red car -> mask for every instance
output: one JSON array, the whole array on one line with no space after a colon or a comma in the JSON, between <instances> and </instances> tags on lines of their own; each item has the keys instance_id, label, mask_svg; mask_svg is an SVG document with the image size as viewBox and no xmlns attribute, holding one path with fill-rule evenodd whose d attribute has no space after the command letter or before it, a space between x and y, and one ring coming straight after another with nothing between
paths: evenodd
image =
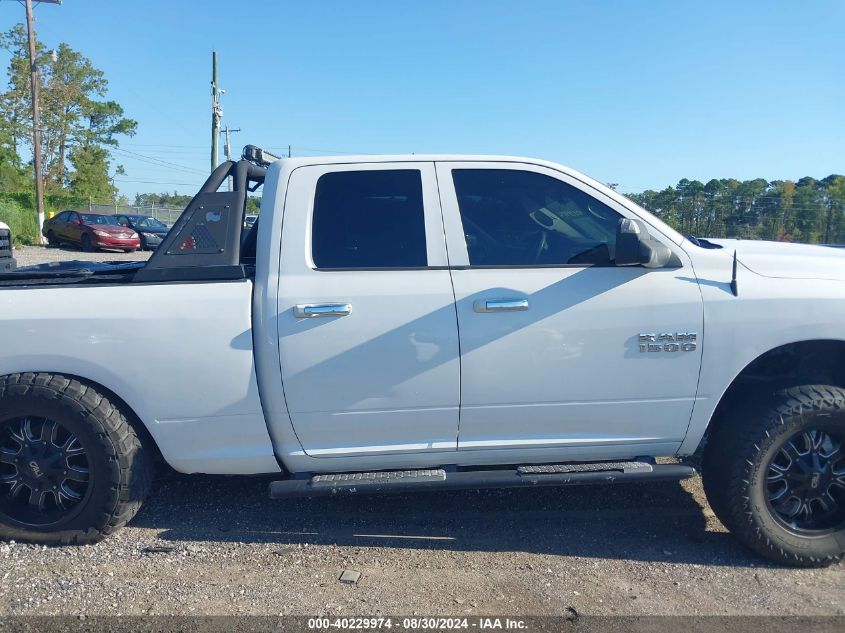
<instances>
[{"instance_id":1,"label":"red car","mask_svg":"<svg viewBox=\"0 0 845 633\"><path fill-rule=\"evenodd\" d=\"M85 251L92 251L96 249L114 249L132 252L140 248L141 243L138 233L131 229L120 225L114 216L68 210L61 213L45 222L42 231L49 244L56 245L63 243L69 243L78 245Z\"/></svg>"}]
</instances>

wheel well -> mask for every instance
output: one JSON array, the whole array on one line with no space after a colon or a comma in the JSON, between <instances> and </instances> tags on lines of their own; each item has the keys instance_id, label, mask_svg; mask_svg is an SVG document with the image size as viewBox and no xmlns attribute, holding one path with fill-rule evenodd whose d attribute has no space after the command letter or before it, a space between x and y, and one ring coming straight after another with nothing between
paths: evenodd
<instances>
[{"instance_id":1,"label":"wheel well","mask_svg":"<svg viewBox=\"0 0 845 633\"><path fill-rule=\"evenodd\" d=\"M111 403L117 407L122 411L143 444L151 450L156 463L164 462L162 455L154 439L143 422L130 406L117 393L98 383L83 377L74 375L62 374L70 378L74 378L93 387L107 397Z\"/></svg>"},{"instance_id":2,"label":"wheel well","mask_svg":"<svg viewBox=\"0 0 845 633\"><path fill-rule=\"evenodd\" d=\"M725 416L726 411L755 397L763 396L786 387L808 384L825 384L834 386L845 387L845 341L833 340L813 340L786 344L768 351L747 365L733 381L719 402L708 426L708 435Z\"/></svg>"},{"instance_id":3,"label":"wheel well","mask_svg":"<svg viewBox=\"0 0 845 633\"><path fill-rule=\"evenodd\" d=\"M107 397L112 404L121 410L138 436L142 443L151 450L154 459L158 462L162 462L163 458L157 444L145 425L130 406L119 395L103 385L99 383L81 376L58 371L56 372L43 372L57 375L61 375L67 378L76 380L92 387Z\"/></svg>"}]
</instances>

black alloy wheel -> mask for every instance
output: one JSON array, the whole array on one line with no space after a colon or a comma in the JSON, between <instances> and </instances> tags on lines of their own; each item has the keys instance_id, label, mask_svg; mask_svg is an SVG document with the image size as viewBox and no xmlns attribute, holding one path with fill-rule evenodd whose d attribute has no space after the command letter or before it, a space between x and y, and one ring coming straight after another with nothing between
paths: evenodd
<instances>
[{"instance_id":1,"label":"black alloy wheel","mask_svg":"<svg viewBox=\"0 0 845 633\"><path fill-rule=\"evenodd\" d=\"M762 388L756 393L748 393L742 402L726 408L715 421L702 458L702 477L705 493L715 514L739 541L771 562L804 567L822 567L845 559L845 388L834 385L808 384L772 391Z\"/></svg>"},{"instance_id":2,"label":"black alloy wheel","mask_svg":"<svg viewBox=\"0 0 845 633\"><path fill-rule=\"evenodd\" d=\"M768 502L775 516L786 528L801 534L834 531L845 525L845 458L843 434L821 429L809 429L796 434L785 440L770 461L767 476Z\"/></svg>"},{"instance_id":3,"label":"black alloy wheel","mask_svg":"<svg viewBox=\"0 0 845 633\"><path fill-rule=\"evenodd\" d=\"M0 513L21 524L42 527L60 524L73 517L89 490L89 466L87 452L76 436L60 424L48 418L27 416L6 421L0 429Z\"/></svg>"},{"instance_id":4,"label":"black alloy wheel","mask_svg":"<svg viewBox=\"0 0 845 633\"><path fill-rule=\"evenodd\" d=\"M0 376L0 539L55 545L79 545L96 543L121 528L136 514L151 485L153 473L151 449L155 446L144 441L144 428L121 403L110 399L111 395L98 386L72 376L43 372L29 372Z\"/></svg>"}]
</instances>

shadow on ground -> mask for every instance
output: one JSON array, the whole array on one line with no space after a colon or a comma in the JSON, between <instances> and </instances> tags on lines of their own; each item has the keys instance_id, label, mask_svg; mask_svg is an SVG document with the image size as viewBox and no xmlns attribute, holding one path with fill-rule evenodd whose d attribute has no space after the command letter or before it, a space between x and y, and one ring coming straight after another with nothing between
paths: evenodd
<instances>
[{"instance_id":1,"label":"shadow on ground","mask_svg":"<svg viewBox=\"0 0 845 633\"><path fill-rule=\"evenodd\" d=\"M267 499L267 479L168 475L159 479L150 499L131 525L159 530L161 540L265 543L284 545L323 544L488 552L510 551L582 557L711 565L760 566L762 562L745 551L726 532L707 530L707 521L699 501L678 482L508 490L467 491L275 501Z\"/></svg>"}]
</instances>

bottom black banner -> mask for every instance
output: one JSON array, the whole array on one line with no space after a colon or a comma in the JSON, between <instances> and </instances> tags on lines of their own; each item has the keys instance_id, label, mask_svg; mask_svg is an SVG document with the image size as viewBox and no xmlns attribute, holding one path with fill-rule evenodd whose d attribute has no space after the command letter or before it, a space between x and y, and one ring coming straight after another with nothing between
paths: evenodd
<instances>
[{"instance_id":1,"label":"bottom black banner","mask_svg":"<svg viewBox=\"0 0 845 633\"><path fill-rule=\"evenodd\" d=\"M808 633L845 632L845 616L703 616L630 616L626 617L588 616L572 613L561 617L507 616L292 616L273 617L253 616L104 616L100 617L70 616L8 616L0 619L0 633L272 633L334 631L392 632L419 631L485 631L601 633L649 633L653 632L706 633Z\"/></svg>"}]
</instances>

